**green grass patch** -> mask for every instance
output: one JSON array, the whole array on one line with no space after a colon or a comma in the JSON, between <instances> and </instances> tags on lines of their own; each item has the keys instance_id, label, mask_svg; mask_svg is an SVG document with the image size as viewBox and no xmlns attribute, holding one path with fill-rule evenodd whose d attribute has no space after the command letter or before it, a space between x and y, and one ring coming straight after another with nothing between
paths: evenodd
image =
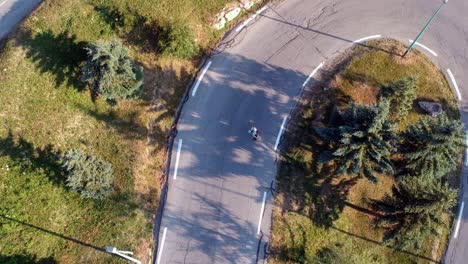
<instances>
[{"instance_id":1,"label":"green grass patch","mask_svg":"<svg viewBox=\"0 0 468 264\"><path fill-rule=\"evenodd\" d=\"M196 69L197 59L217 41L222 32L212 29L209 23L228 1L224 0L123 0L67 0L61 1L45 0L40 8L31 15L0 51L0 198L0 262L16 260L20 262L53 260L63 263L126 263L99 250L109 245L134 252L137 258L147 263L152 244L152 218L159 200L159 180L165 161L166 134L188 81ZM145 76L144 94L137 100L123 100L113 108L100 98L94 98L80 80L82 67L86 56L84 47L96 41L119 39L130 51L130 55L144 68ZM65 175L61 169L58 157L71 148L77 148L110 162L113 168L115 193L108 199L100 202L84 199L64 186ZM194 50L182 59L163 54L159 43L165 27L173 24L184 24L193 35Z\"/></svg>"},{"instance_id":2,"label":"green grass patch","mask_svg":"<svg viewBox=\"0 0 468 264\"><path fill-rule=\"evenodd\" d=\"M350 263L432 263L440 261L447 242L448 229L443 229L440 236L430 238L420 252L402 251L385 246L382 242L384 230L375 228L374 221L380 215L370 207L370 200L381 200L386 194L390 194L395 182L394 176L378 175L378 184L373 184L365 179L359 179L351 175L344 177L337 177L316 161L326 145L314 131L314 127L331 120L335 112L353 102L370 105L377 103L380 86L408 76L419 76L419 83L416 102L423 100L440 102L451 118L459 118L455 97L442 73L426 58L419 51L413 51L405 60L395 54L403 54L405 47L394 40L381 40L366 43L367 47L355 46L332 65L339 65L305 96L296 112L294 125L288 128L287 137L287 146L282 157L277 180L277 191L273 216L273 226L271 242L272 253L268 263L314 263L316 257L333 248L340 248L349 257ZM414 123L426 114L415 104L409 114L400 124L400 130ZM447 213L446 222L450 224L451 218ZM451 176L452 183L458 175Z\"/></svg>"}]
</instances>

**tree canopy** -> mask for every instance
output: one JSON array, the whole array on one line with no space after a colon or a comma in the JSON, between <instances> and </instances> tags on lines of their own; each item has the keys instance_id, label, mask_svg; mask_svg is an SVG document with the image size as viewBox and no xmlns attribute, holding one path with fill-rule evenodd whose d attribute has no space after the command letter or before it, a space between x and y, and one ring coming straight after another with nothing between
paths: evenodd
<instances>
[{"instance_id":1,"label":"tree canopy","mask_svg":"<svg viewBox=\"0 0 468 264\"><path fill-rule=\"evenodd\" d=\"M449 172L455 169L461 156L460 148L463 146L463 134L462 130L463 126L459 120L450 120L445 113L435 118L431 117L424 117L416 124L408 127L407 131L403 133L404 140L404 144L408 151L405 155L407 162L407 168L411 170L419 173L428 177L440 178L444 176Z\"/></svg>"},{"instance_id":2,"label":"tree canopy","mask_svg":"<svg viewBox=\"0 0 468 264\"><path fill-rule=\"evenodd\" d=\"M135 64L128 55L128 50L119 42L113 41L111 42L99 42L91 45L87 48L88 54L88 58L83 68L83 75L82 80L90 83L92 91L102 96L107 100L111 102L117 101L118 99L129 98L137 96L143 85L143 71L142 67Z\"/></svg>"},{"instance_id":3,"label":"tree canopy","mask_svg":"<svg viewBox=\"0 0 468 264\"><path fill-rule=\"evenodd\" d=\"M112 165L98 157L87 154L77 149L73 149L66 152L63 161L63 166L68 173L66 185L78 193L85 198L102 199L109 195L113 190L112 186L113 178L113 172Z\"/></svg>"},{"instance_id":4,"label":"tree canopy","mask_svg":"<svg viewBox=\"0 0 468 264\"><path fill-rule=\"evenodd\" d=\"M342 116L343 123L337 127L316 128L317 133L324 139L329 141L336 146L332 155L328 155L330 159L336 162L338 167L337 174L357 174L366 178L375 183L377 182L376 173L388 172L393 173L393 168L389 157L394 150L394 125L387 120L390 105L388 100L383 100L376 106L371 106L357 105L352 103L343 111ZM326 153L322 157L322 162L329 162L324 157Z\"/></svg>"},{"instance_id":5,"label":"tree canopy","mask_svg":"<svg viewBox=\"0 0 468 264\"><path fill-rule=\"evenodd\" d=\"M420 250L423 246L425 239L429 236L433 234L437 235L440 227L444 225L444 217L456 203L457 192L440 181L420 175L421 176L409 176L403 177L393 189L393 195L387 196L381 201L374 201L373 207L385 215L376 221L377 226L385 228L386 232L383 241L402 249L411 249Z\"/></svg>"},{"instance_id":6,"label":"tree canopy","mask_svg":"<svg viewBox=\"0 0 468 264\"><path fill-rule=\"evenodd\" d=\"M418 80L416 77L407 77L399 80L395 82L385 85L381 86L381 91L382 99L386 99L390 101L391 108L396 110L394 116L398 121L401 120L408 115L408 112L413 108L413 102L416 98L417 94L417 90Z\"/></svg>"}]
</instances>

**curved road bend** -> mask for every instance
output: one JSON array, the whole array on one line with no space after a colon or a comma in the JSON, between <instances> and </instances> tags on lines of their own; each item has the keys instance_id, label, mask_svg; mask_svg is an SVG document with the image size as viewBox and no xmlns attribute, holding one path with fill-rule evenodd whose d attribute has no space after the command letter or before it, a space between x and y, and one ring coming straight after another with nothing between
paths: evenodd
<instances>
[{"instance_id":1,"label":"curved road bend","mask_svg":"<svg viewBox=\"0 0 468 264\"><path fill-rule=\"evenodd\" d=\"M326 62L351 45L353 41L367 36L376 35L395 38L407 43L409 39L413 39L439 5L440 1L416 0L348 0L344 1L288 0L271 6L237 34L235 30L224 39L223 50L210 58L211 64L192 97L193 87L188 101L184 107L178 127L179 132L174 144L167 202L163 215L157 261L161 263L246 263L263 262L264 254L263 247L270 234L270 223L273 198L269 188L276 174L275 153L273 149L282 123L295 103L304 82L310 74L322 61ZM468 75L464 73L468 67L468 5L466 1L452 0L445 5L434 23L419 41L436 52L438 57L419 47L446 75L449 67L458 85L463 120L468 124L468 115L465 100L468 96ZM464 263L468 257L468 209L462 215L457 238L451 240L446 259L448 263ZM261 133L261 141L253 142L247 133L249 120L254 120ZM258 225L262 208L264 193L266 197L261 227L263 243L259 246ZM468 202L467 196L463 194L463 201ZM468 171L464 170L464 182Z\"/></svg>"},{"instance_id":2,"label":"curved road bend","mask_svg":"<svg viewBox=\"0 0 468 264\"><path fill-rule=\"evenodd\" d=\"M19 23L34 10L34 8L40 4L43 0L0 0L0 40L6 36L13 30L15 26Z\"/></svg>"}]
</instances>

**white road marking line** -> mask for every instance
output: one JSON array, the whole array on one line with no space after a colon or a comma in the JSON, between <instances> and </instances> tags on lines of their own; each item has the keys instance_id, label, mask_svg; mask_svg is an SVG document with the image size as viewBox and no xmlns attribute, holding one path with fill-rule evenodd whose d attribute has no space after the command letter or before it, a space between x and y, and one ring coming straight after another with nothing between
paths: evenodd
<instances>
[{"instance_id":1,"label":"white road marking line","mask_svg":"<svg viewBox=\"0 0 468 264\"><path fill-rule=\"evenodd\" d=\"M437 53L432 50L426 46L418 42L415 43L415 44L425 49L433 55L437 57L438 56ZM413 43L413 40L409 39L409 42L412 43Z\"/></svg>"},{"instance_id":2,"label":"white road marking line","mask_svg":"<svg viewBox=\"0 0 468 264\"><path fill-rule=\"evenodd\" d=\"M455 240L457 238L460 226L461 219L464 207L464 203L463 201L460 207L459 215L458 216L457 223L454 235Z\"/></svg>"},{"instance_id":3,"label":"white road marking line","mask_svg":"<svg viewBox=\"0 0 468 264\"><path fill-rule=\"evenodd\" d=\"M312 72L305 81L302 86L305 87L310 80L316 73L322 66L323 68L324 62L321 62Z\"/></svg>"},{"instance_id":4,"label":"white road marking line","mask_svg":"<svg viewBox=\"0 0 468 264\"><path fill-rule=\"evenodd\" d=\"M176 161L175 166L173 179L175 180L177 176L178 169L179 163L180 155L182 144L182 139L179 139L177 152L176 157Z\"/></svg>"},{"instance_id":5,"label":"white road marking line","mask_svg":"<svg viewBox=\"0 0 468 264\"><path fill-rule=\"evenodd\" d=\"M192 97L195 96L196 93L201 82L201 81L206 73L209 67L211 66L212 62L213 61L209 61L203 70L201 74L197 80L197 81L192 91Z\"/></svg>"},{"instance_id":6,"label":"white road marking line","mask_svg":"<svg viewBox=\"0 0 468 264\"><path fill-rule=\"evenodd\" d=\"M157 264L161 263L160 262L161 257L163 250L166 236L167 228L168 227L165 227L163 233L163 235L161 243L158 254L157 259Z\"/></svg>"},{"instance_id":7,"label":"white road marking line","mask_svg":"<svg viewBox=\"0 0 468 264\"><path fill-rule=\"evenodd\" d=\"M462 100L462 98L459 88L453 75L450 69L447 69L447 71L452 82L454 86L459 100Z\"/></svg>"},{"instance_id":8,"label":"white road marking line","mask_svg":"<svg viewBox=\"0 0 468 264\"><path fill-rule=\"evenodd\" d=\"M261 228L261 224L263 217L263 215L265 207L266 198L267 192L264 192L263 197L262 205L259 218L257 233L257 235L260 234Z\"/></svg>"},{"instance_id":9,"label":"white road marking line","mask_svg":"<svg viewBox=\"0 0 468 264\"><path fill-rule=\"evenodd\" d=\"M364 41L372 39L379 38L382 36L380 35L374 35L366 37L353 41L353 44L359 43Z\"/></svg>"},{"instance_id":10,"label":"white road marking line","mask_svg":"<svg viewBox=\"0 0 468 264\"><path fill-rule=\"evenodd\" d=\"M466 148L465 151L465 164L464 162L465 167L468 167L468 148Z\"/></svg>"},{"instance_id":11,"label":"white road marking line","mask_svg":"<svg viewBox=\"0 0 468 264\"><path fill-rule=\"evenodd\" d=\"M274 149L276 151L278 147L280 140L284 127L285 123L286 123L287 117L284 117L284 118L279 131L278 134L275 144Z\"/></svg>"},{"instance_id":12,"label":"white road marking line","mask_svg":"<svg viewBox=\"0 0 468 264\"><path fill-rule=\"evenodd\" d=\"M246 26L260 14L266 10L267 8L267 6L265 6L255 12L255 14L250 17L246 20L239 26L237 27L235 31L238 32L244 28Z\"/></svg>"}]
</instances>

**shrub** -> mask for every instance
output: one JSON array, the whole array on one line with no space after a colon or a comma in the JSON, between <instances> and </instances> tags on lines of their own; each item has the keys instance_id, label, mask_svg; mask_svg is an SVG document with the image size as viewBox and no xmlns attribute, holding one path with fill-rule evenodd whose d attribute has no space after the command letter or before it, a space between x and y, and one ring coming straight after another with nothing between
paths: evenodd
<instances>
[{"instance_id":1,"label":"shrub","mask_svg":"<svg viewBox=\"0 0 468 264\"><path fill-rule=\"evenodd\" d=\"M78 193L85 198L102 199L109 195L113 191L112 187L113 177L113 170L111 164L97 157L84 153L77 149L71 149L64 155L63 165L68 174L66 185Z\"/></svg>"},{"instance_id":2,"label":"shrub","mask_svg":"<svg viewBox=\"0 0 468 264\"><path fill-rule=\"evenodd\" d=\"M180 23L176 23L170 25L164 29L164 33L159 41L159 47L163 55L169 55L185 59L189 59L193 57L199 50L199 48L194 41L194 37L192 32L189 27Z\"/></svg>"},{"instance_id":3,"label":"shrub","mask_svg":"<svg viewBox=\"0 0 468 264\"><path fill-rule=\"evenodd\" d=\"M82 80L90 83L92 91L103 96L108 102L114 102L118 99L135 97L142 87L143 81L143 71L142 67L135 64L128 55L127 49L120 43L116 41L108 43L101 42L93 44L87 49L88 53L88 58L83 70L83 76Z\"/></svg>"}]
</instances>

